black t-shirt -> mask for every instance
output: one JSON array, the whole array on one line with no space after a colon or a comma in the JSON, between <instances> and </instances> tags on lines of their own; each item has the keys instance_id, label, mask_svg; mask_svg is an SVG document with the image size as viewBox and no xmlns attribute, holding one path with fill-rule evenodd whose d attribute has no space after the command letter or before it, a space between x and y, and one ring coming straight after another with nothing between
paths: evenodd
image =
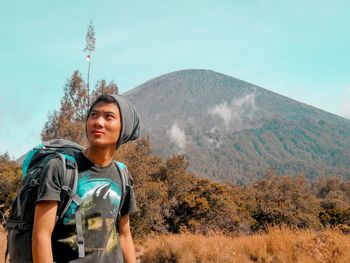
<instances>
[{"instance_id":1,"label":"black t-shirt","mask_svg":"<svg viewBox=\"0 0 350 263\"><path fill-rule=\"evenodd\" d=\"M77 240L75 218L74 214L77 208L76 204L72 202L63 219L58 220L52 235L52 244L54 261L58 263L65 262L123 262L123 258L116 228L116 222L118 214L122 191L121 180L118 170L114 162L105 167L99 167L90 162L81 152L75 156L78 166L79 177L77 188L77 193L84 202L79 206L82 214L82 224L86 255L83 259L78 257ZM63 171L61 166L57 159L53 159L46 168L44 172L44 179L40 186L37 202L48 200L60 202L60 196L61 188L60 175ZM136 211L136 203L134 193L131 186L131 190L127 192L121 211L122 216L126 214ZM132 181L130 177L129 183L132 187Z\"/></svg>"}]
</instances>

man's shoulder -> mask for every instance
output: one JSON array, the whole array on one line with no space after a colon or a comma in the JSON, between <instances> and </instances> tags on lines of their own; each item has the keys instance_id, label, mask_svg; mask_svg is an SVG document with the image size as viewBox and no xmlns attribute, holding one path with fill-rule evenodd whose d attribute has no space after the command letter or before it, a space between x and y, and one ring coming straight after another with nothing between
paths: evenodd
<instances>
[{"instance_id":1,"label":"man's shoulder","mask_svg":"<svg viewBox=\"0 0 350 263\"><path fill-rule=\"evenodd\" d=\"M47 161L47 169L52 170L61 170L62 168L62 162L57 158L53 157Z\"/></svg>"}]
</instances>

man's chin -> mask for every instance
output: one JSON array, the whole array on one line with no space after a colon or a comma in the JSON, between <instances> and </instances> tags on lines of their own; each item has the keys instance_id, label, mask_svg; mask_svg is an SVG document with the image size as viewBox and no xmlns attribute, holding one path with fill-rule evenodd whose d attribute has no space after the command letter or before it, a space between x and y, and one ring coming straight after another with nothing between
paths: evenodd
<instances>
[{"instance_id":1,"label":"man's chin","mask_svg":"<svg viewBox=\"0 0 350 263\"><path fill-rule=\"evenodd\" d=\"M117 142L107 142L101 139L97 138L98 139L90 139L89 142L91 146L101 148L108 148L115 147L116 143Z\"/></svg>"}]
</instances>

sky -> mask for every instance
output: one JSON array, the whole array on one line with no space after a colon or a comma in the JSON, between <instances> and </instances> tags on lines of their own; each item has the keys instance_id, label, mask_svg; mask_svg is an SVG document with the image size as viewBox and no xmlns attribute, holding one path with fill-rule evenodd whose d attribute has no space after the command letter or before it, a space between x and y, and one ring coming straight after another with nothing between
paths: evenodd
<instances>
[{"instance_id":1,"label":"sky","mask_svg":"<svg viewBox=\"0 0 350 263\"><path fill-rule=\"evenodd\" d=\"M87 27L92 19L95 30L96 49L92 56L90 86L94 86L98 80L115 81L123 93L157 76L181 69L209 69L232 76L343 117L350 118L350 14L350 1L281 0L200 0L185 0L109 1L71 0L31 1L18 0L14 1L2 1L0 14L0 154L7 152L15 159L40 142L40 134L48 117L49 112L59 109L65 83L75 70L79 70L86 80L88 65L83 52Z\"/></svg>"}]
</instances>

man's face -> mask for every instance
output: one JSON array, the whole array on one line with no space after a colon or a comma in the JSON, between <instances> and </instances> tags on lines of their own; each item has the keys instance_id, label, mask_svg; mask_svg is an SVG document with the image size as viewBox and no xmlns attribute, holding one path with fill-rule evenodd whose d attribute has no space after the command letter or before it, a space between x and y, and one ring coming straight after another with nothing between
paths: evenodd
<instances>
[{"instance_id":1,"label":"man's face","mask_svg":"<svg viewBox=\"0 0 350 263\"><path fill-rule=\"evenodd\" d=\"M100 102L95 105L91 111L88 117L86 125L87 125L87 138L91 145L95 146L104 147L108 147L112 146L115 147L121 132L121 121L120 112L118 107L115 103L110 103Z\"/></svg>"}]
</instances>

